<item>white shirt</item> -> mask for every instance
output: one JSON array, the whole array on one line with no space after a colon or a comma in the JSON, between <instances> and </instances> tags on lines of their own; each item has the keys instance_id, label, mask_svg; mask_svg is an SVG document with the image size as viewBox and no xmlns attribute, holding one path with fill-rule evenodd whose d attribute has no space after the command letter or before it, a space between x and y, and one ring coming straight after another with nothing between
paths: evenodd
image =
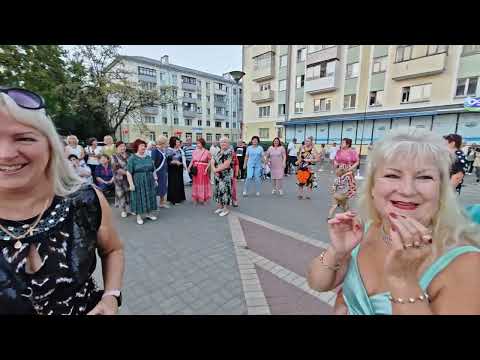
<instances>
[{"instance_id":1,"label":"white shirt","mask_svg":"<svg viewBox=\"0 0 480 360\"><path fill-rule=\"evenodd\" d=\"M295 144L292 142L290 142L288 146L288 156L297 156L297 153Z\"/></svg>"},{"instance_id":2,"label":"white shirt","mask_svg":"<svg viewBox=\"0 0 480 360\"><path fill-rule=\"evenodd\" d=\"M336 147L331 147L329 151L329 159L331 160L335 159L337 151L338 151L338 148Z\"/></svg>"},{"instance_id":3,"label":"white shirt","mask_svg":"<svg viewBox=\"0 0 480 360\"><path fill-rule=\"evenodd\" d=\"M101 154L102 150L101 148L97 146L94 150L89 146L88 146L86 150L87 154L89 155L88 157L87 164L92 165L99 165L99 158ZM97 157L92 157L92 153Z\"/></svg>"}]
</instances>

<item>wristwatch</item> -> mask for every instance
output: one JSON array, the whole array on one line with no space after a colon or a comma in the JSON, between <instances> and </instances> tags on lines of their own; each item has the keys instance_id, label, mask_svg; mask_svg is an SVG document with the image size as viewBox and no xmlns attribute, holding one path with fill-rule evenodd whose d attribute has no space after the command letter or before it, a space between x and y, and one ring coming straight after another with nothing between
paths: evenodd
<instances>
[{"instance_id":1,"label":"wristwatch","mask_svg":"<svg viewBox=\"0 0 480 360\"><path fill-rule=\"evenodd\" d=\"M118 307L121 307L122 303L122 294L120 290L116 289L112 290L105 291L103 295L102 294L102 299L107 296L111 296L115 297L117 301Z\"/></svg>"}]
</instances>

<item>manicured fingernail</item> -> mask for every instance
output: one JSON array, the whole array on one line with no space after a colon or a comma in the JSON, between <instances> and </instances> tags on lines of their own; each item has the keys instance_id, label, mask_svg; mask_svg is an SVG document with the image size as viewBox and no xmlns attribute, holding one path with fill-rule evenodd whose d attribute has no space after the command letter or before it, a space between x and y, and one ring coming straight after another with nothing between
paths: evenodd
<instances>
[{"instance_id":1,"label":"manicured fingernail","mask_svg":"<svg viewBox=\"0 0 480 360\"><path fill-rule=\"evenodd\" d=\"M389 217L390 216L395 219L397 219L398 216L394 213L389 213Z\"/></svg>"}]
</instances>

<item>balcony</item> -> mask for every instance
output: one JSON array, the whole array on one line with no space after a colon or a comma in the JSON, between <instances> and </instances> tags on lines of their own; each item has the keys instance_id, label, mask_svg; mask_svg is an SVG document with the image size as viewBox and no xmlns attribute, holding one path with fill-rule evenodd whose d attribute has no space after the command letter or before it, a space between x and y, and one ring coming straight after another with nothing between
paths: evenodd
<instances>
[{"instance_id":1,"label":"balcony","mask_svg":"<svg viewBox=\"0 0 480 360\"><path fill-rule=\"evenodd\" d=\"M228 103L226 99L225 100L221 100L217 99L214 98L214 106L224 107L227 106Z\"/></svg>"},{"instance_id":2,"label":"balcony","mask_svg":"<svg viewBox=\"0 0 480 360\"><path fill-rule=\"evenodd\" d=\"M143 113L146 114L157 115L159 112L159 108L155 106L145 106L147 107L143 107Z\"/></svg>"},{"instance_id":3,"label":"balcony","mask_svg":"<svg viewBox=\"0 0 480 360\"><path fill-rule=\"evenodd\" d=\"M214 94L223 95L227 95L227 93L225 89L221 90L219 89L215 86L214 90Z\"/></svg>"},{"instance_id":4,"label":"balcony","mask_svg":"<svg viewBox=\"0 0 480 360\"><path fill-rule=\"evenodd\" d=\"M327 48L311 53L307 54L306 61L306 66L317 63L336 59L339 60L340 58L340 47L338 46L335 46Z\"/></svg>"},{"instance_id":5,"label":"balcony","mask_svg":"<svg viewBox=\"0 0 480 360\"><path fill-rule=\"evenodd\" d=\"M196 111L191 110L183 109L183 116L187 118L194 118L202 116Z\"/></svg>"},{"instance_id":6,"label":"balcony","mask_svg":"<svg viewBox=\"0 0 480 360\"><path fill-rule=\"evenodd\" d=\"M254 66L252 73L252 80L258 82L271 79L274 77L274 62L273 57L270 65L260 68L255 68Z\"/></svg>"},{"instance_id":7,"label":"balcony","mask_svg":"<svg viewBox=\"0 0 480 360\"><path fill-rule=\"evenodd\" d=\"M275 53L276 49L276 45L254 45L251 51L251 56L252 58L266 53L268 52L272 52Z\"/></svg>"},{"instance_id":8,"label":"balcony","mask_svg":"<svg viewBox=\"0 0 480 360\"><path fill-rule=\"evenodd\" d=\"M182 102L193 103L198 103L198 99L196 98L186 97L182 97Z\"/></svg>"},{"instance_id":9,"label":"balcony","mask_svg":"<svg viewBox=\"0 0 480 360\"><path fill-rule=\"evenodd\" d=\"M270 101L274 100L273 99L273 91L271 90L262 90L264 91L253 92L251 101L255 103L260 103Z\"/></svg>"},{"instance_id":10,"label":"balcony","mask_svg":"<svg viewBox=\"0 0 480 360\"><path fill-rule=\"evenodd\" d=\"M441 53L436 55L426 56L422 57L392 64L391 69L392 79L397 81L407 79L442 73L446 67L447 53Z\"/></svg>"},{"instance_id":11,"label":"balcony","mask_svg":"<svg viewBox=\"0 0 480 360\"><path fill-rule=\"evenodd\" d=\"M218 120L224 120L226 119L226 115L225 114L215 113L214 116L215 119Z\"/></svg>"},{"instance_id":12,"label":"balcony","mask_svg":"<svg viewBox=\"0 0 480 360\"><path fill-rule=\"evenodd\" d=\"M196 84L186 83L187 82L182 82L182 89L188 91L197 91L198 87Z\"/></svg>"},{"instance_id":13,"label":"balcony","mask_svg":"<svg viewBox=\"0 0 480 360\"><path fill-rule=\"evenodd\" d=\"M305 92L310 93L308 94L313 94L332 91L336 89L337 85L336 76L332 75L333 76L313 79L305 79Z\"/></svg>"}]
</instances>

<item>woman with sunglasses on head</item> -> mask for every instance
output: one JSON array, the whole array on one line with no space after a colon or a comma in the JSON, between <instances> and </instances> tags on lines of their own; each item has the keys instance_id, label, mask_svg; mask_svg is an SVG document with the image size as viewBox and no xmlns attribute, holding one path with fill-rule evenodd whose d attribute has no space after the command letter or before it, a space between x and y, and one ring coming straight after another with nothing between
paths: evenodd
<instances>
[{"instance_id":1,"label":"woman with sunglasses on head","mask_svg":"<svg viewBox=\"0 0 480 360\"><path fill-rule=\"evenodd\" d=\"M425 314L480 314L480 229L470 221L459 205L450 182L449 169L452 159L442 138L430 131L401 128L391 132L376 144L369 156L364 185L360 194L360 210L361 218L352 212L338 214L329 221L330 246L311 262L308 278L310 287L319 291L329 291L341 285L343 294L337 303L337 314L343 306L348 314L366 315L381 314Z\"/></svg>"},{"instance_id":2,"label":"woman with sunglasses on head","mask_svg":"<svg viewBox=\"0 0 480 360\"><path fill-rule=\"evenodd\" d=\"M102 193L91 185L83 184L64 157L64 150L54 126L44 110L45 104L40 95L21 89L4 89L0 90L0 190L0 278L5 280L0 283L0 314L40 314L44 315L79 314L116 314L121 303L121 290L124 268L123 245L112 223L111 211ZM104 291L99 291L93 277L96 264L96 251L101 256Z\"/></svg>"}]
</instances>

